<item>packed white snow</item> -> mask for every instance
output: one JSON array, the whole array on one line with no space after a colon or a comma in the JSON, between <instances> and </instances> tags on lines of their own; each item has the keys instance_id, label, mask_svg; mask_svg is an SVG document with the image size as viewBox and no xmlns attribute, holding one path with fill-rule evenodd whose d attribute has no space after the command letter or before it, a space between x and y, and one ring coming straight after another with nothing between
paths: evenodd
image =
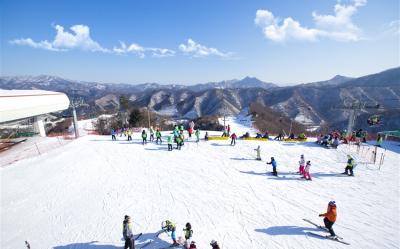
<instances>
[{"instance_id":1,"label":"packed white snow","mask_svg":"<svg viewBox=\"0 0 400 249\"><path fill-rule=\"evenodd\" d=\"M217 240L223 249L303 248L399 248L400 240L399 202L400 198L399 170L400 150L398 145L385 143L388 148L383 166L359 164L355 170L355 177L339 176L346 164L346 147L342 146L337 150L321 148L313 142L299 143L240 141L234 146L230 146L229 141L201 141L197 144L192 137L181 149L168 152L166 144L159 145L152 143L143 146L136 132L133 141L129 142L123 136L112 142L110 136L86 136L36 157L20 161L1 169L1 248L6 249L24 248L24 241L28 239L32 249L52 248L57 249L110 249L123 248L122 233L122 221L125 214L132 216L134 233L144 233L136 243L138 248L147 241L155 240L145 248L160 248L168 246L171 240L164 232L159 238L155 237L163 220L169 219L177 223L177 236L182 236L185 222L191 222L194 231L193 238L200 249L211 248L209 244L212 239ZM336 200L338 217L333 229L351 245L345 245L334 241L308 236L307 232L326 234L301 219L306 218L322 225L322 218L317 215L326 212L327 202ZM305 181L296 174L299 158L302 153L311 163L312 181ZM273 155L278 163L278 178L265 173L272 169L266 163ZM262 162L254 160L256 155L254 149L261 145ZM234 129L239 125L231 124Z\"/></svg>"}]
</instances>

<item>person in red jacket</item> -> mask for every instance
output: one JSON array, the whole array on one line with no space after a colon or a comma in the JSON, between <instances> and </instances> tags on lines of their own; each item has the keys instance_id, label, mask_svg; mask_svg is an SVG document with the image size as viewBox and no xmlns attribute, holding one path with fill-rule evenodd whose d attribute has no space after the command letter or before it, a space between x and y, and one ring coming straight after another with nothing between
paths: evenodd
<instances>
[{"instance_id":1,"label":"person in red jacket","mask_svg":"<svg viewBox=\"0 0 400 249\"><path fill-rule=\"evenodd\" d=\"M237 135L234 133L230 136L232 140L231 141L231 145L235 145L236 143Z\"/></svg>"},{"instance_id":2,"label":"person in red jacket","mask_svg":"<svg viewBox=\"0 0 400 249\"><path fill-rule=\"evenodd\" d=\"M335 201L330 201L328 204L327 212L323 214L319 214L320 217L324 217L324 222L325 226L329 231L332 237L336 237L336 236L332 227L336 220L337 214L336 209L336 205Z\"/></svg>"}]
</instances>

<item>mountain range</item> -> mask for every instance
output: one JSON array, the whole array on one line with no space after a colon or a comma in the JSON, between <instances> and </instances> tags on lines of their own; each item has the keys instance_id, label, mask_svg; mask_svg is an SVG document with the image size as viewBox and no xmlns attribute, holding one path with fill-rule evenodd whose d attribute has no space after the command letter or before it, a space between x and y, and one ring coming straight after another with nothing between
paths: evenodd
<instances>
[{"instance_id":1,"label":"mountain range","mask_svg":"<svg viewBox=\"0 0 400 249\"><path fill-rule=\"evenodd\" d=\"M380 128L391 129L400 127L400 68L394 68L382 72L357 78L353 78L337 75L331 79L324 81L298 84L293 86L281 87L273 83L264 82L256 78L246 77L240 80L231 80L191 85L170 84L166 85L156 83L134 84L110 84L69 80L54 76L41 75L41 76L0 77L0 89L38 89L65 92L71 98L83 98L89 106L80 108L79 113L85 114L116 111L119 107L119 97L124 94L128 97L131 105L139 107L146 107L161 114L173 116L177 118L194 118L207 115L236 114L248 107L251 103L256 102L269 107L305 125L316 126L327 124L343 129L349 114L347 107L357 101L361 103L357 121L360 128L366 126L366 118L371 115L378 114L384 116L384 127ZM380 108L373 108L378 104Z\"/></svg>"}]
</instances>

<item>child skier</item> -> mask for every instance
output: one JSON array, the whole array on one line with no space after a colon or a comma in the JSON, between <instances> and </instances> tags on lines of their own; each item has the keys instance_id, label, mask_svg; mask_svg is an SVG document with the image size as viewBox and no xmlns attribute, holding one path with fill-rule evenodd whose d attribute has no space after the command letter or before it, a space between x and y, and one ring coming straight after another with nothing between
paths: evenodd
<instances>
[{"instance_id":1,"label":"child skier","mask_svg":"<svg viewBox=\"0 0 400 249\"><path fill-rule=\"evenodd\" d=\"M195 132L196 139L196 143L200 142L199 141L200 132L198 128Z\"/></svg>"},{"instance_id":2,"label":"child skier","mask_svg":"<svg viewBox=\"0 0 400 249\"><path fill-rule=\"evenodd\" d=\"M179 137L176 137L176 142L177 146L176 149L181 150L181 146L182 142L181 140L181 136L177 136Z\"/></svg>"},{"instance_id":3,"label":"child skier","mask_svg":"<svg viewBox=\"0 0 400 249\"><path fill-rule=\"evenodd\" d=\"M277 163L274 158L275 157L271 157L271 161L269 162L267 162L267 164L271 164L273 169L272 175L273 174L275 176L277 176L278 173L276 167L277 169Z\"/></svg>"},{"instance_id":4,"label":"child skier","mask_svg":"<svg viewBox=\"0 0 400 249\"><path fill-rule=\"evenodd\" d=\"M149 140L150 142L154 141L154 132L153 127L150 127L150 136Z\"/></svg>"},{"instance_id":5,"label":"child skier","mask_svg":"<svg viewBox=\"0 0 400 249\"><path fill-rule=\"evenodd\" d=\"M234 132L231 136L231 145L235 145L236 143L237 136Z\"/></svg>"},{"instance_id":6,"label":"child skier","mask_svg":"<svg viewBox=\"0 0 400 249\"><path fill-rule=\"evenodd\" d=\"M326 228L328 229L330 233L332 238L336 238L336 236L332 227L336 220L337 214L336 209L336 205L335 201L330 201L328 204L327 212L323 214L319 214L320 217L324 217L324 221L323 219Z\"/></svg>"},{"instance_id":7,"label":"child skier","mask_svg":"<svg viewBox=\"0 0 400 249\"><path fill-rule=\"evenodd\" d=\"M219 245L218 245L217 241L213 240L212 240L210 244L212 247L212 249L220 249Z\"/></svg>"},{"instance_id":8,"label":"child skier","mask_svg":"<svg viewBox=\"0 0 400 249\"><path fill-rule=\"evenodd\" d=\"M257 152L257 156L256 160L261 160L260 151L260 146L258 146L257 149L253 149Z\"/></svg>"},{"instance_id":9,"label":"child skier","mask_svg":"<svg viewBox=\"0 0 400 249\"><path fill-rule=\"evenodd\" d=\"M166 219L165 223L163 222L162 226L162 230L163 230L168 233L169 232L171 232L171 238L173 241L173 246L179 245L179 244L176 239L176 226L171 221L167 220Z\"/></svg>"},{"instance_id":10,"label":"child skier","mask_svg":"<svg viewBox=\"0 0 400 249\"><path fill-rule=\"evenodd\" d=\"M188 222L183 230L185 235L185 238L184 247L187 248L189 247L189 243L191 238L193 234L193 231L190 223Z\"/></svg>"},{"instance_id":11,"label":"child skier","mask_svg":"<svg viewBox=\"0 0 400 249\"><path fill-rule=\"evenodd\" d=\"M305 163L304 155L301 155L301 157L299 163L299 172L297 173L301 173L299 174L304 175L304 171Z\"/></svg>"},{"instance_id":12,"label":"child skier","mask_svg":"<svg viewBox=\"0 0 400 249\"><path fill-rule=\"evenodd\" d=\"M161 135L161 131L160 133L159 129L157 129L156 134L156 143L157 145L159 140L161 145L162 142Z\"/></svg>"},{"instance_id":13,"label":"child skier","mask_svg":"<svg viewBox=\"0 0 400 249\"><path fill-rule=\"evenodd\" d=\"M133 237L131 221L129 216L127 215L125 215L123 223L123 237L125 241L124 249L130 248L128 249L134 249L134 241Z\"/></svg>"},{"instance_id":14,"label":"child skier","mask_svg":"<svg viewBox=\"0 0 400 249\"><path fill-rule=\"evenodd\" d=\"M115 141L116 140L116 136L114 135L116 135L116 131L113 129L111 129L112 141Z\"/></svg>"},{"instance_id":15,"label":"child skier","mask_svg":"<svg viewBox=\"0 0 400 249\"><path fill-rule=\"evenodd\" d=\"M127 141L131 141L132 139L132 131L129 127L127 130Z\"/></svg>"},{"instance_id":16,"label":"child skier","mask_svg":"<svg viewBox=\"0 0 400 249\"><path fill-rule=\"evenodd\" d=\"M347 165L345 169L345 172L341 173L344 174L351 176L354 176L353 172L354 160L351 155L347 155L348 161L347 160ZM347 173L350 171L350 174Z\"/></svg>"},{"instance_id":17,"label":"child skier","mask_svg":"<svg viewBox=\"0 0 400 249\"><path fill-rule=\"evenodd\" d=\"M167 139L168 147L168 151L172 151L173 147L172 149L172 135L169 135Z\"/></svg>"},{"instance_id":18,"label":"child skier","mask_svg":"<svg viewBox=\"0 0 400 249\"><path fill-rule=\"evenodd\" d=\"M303 172L303 177L307 180L312 180L309 172L311 166L311 162L309 161L307 161L306 165Z\"/></svg>"},{"instance_id":19,"label":"child skier","mask_svg":"<svg viewBox=\"0 0 400 249\"><path fill-rule=\"evenodd\" d=\"M142 141L143 139L142 143L144 146L145 142L147 145L147 134L145 130L143 130L141 135L142 137Z\"/></svg>"}]
</instances>

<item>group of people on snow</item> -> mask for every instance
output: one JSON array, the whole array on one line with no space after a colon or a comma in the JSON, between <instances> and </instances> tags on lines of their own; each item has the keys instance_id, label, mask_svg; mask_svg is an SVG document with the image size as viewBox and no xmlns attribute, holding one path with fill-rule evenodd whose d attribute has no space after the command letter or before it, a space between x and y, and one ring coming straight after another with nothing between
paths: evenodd
<instances>
[{"instance_id":1,"label":"group of people on snow","mask_svg":"<svg viewBox=\"0 0 400 249\"><path fill-rule=\"evenodd\" d=\"M161 230L156 234L156 238L157 237L164 232L168 234L172 241L170 247L182 246L186 249L197 249L196 242L192 240L193 232L191 223L189 222L186 223L185 228L183 228L184 240L180 239L178 241L176 234L176 226L171 220L167 220L162 222L161 226ZM135 249L135 238L132 231L132 227L131 216L125 215L123 222L123 227L122 232L124 240L125 240L124 249ZM209 243L212 249L220 249L219 245L218 245L217 241L213 240ZM138 238L141 234L137 236Z\"/></svg>"}]
</instances>

